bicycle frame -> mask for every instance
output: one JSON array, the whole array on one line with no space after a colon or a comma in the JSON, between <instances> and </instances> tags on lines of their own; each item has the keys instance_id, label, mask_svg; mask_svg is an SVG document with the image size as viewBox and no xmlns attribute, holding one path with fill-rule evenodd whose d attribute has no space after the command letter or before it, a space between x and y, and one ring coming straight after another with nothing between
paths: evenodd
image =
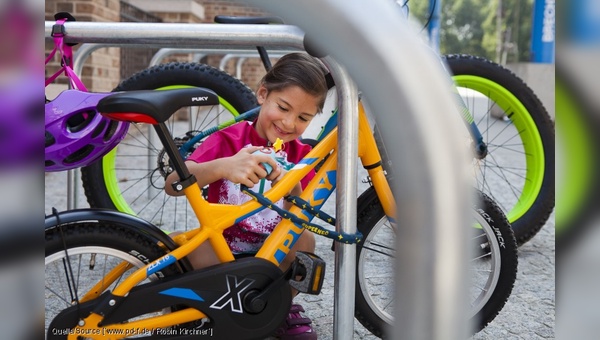
<instances>
[{"instance_id":1,"label":"bicycle frame","mask_svg":"<svg viewBox=\"0 0 600 340\"><path fill-rule=\"evenodd\" d=\"M64 23L68 20L66 18L58 19L52 30L52 35L54 42L54 48L44 61L46 66L54 57L58 50L61 62L59 70L45 80L45 86L47 86L55 80L59 76L64 73L64 74L69 80L69 86L76 89L87 92L86 87L73 70L73 53L72 46L64 42L65 32Z\"/></svg>"},{"instance_id":2,"label":"bicycle frame","mask_svg":"<svg viewBox=\"0 0 600 340\"><path fill-rule=\"evenodd\" d=\"M231 262L235 259L221 232L239 221L266 208L256 200L251 200L239 206L210 203L202 196L200 187L194 182L183 190L202 227L182 233L173 239L181 246L173 251L137 270L114 288L112 295L123 297L136 285L153 274L186 256L204 242L209 241L221 262ZM336 127L275 185L263 195L273 203L282 198L324 158L325 161L299 198L309 203L312 207L319 209L336 187L337 144L337 127ZM391 221L395 216L395 203L382 166L380 155L363 107L359 101L359 157L363 165L367 170L385 211ZM308 229L322 236L342 240L342 234L326 230L315 230L307 223L298 224L288 219L283 219L276 227L255 256L279 266L304 230ZM189 308L164 315L122 324L103 327L105 332L109 329L119 330L126 334L133 334L141 329L147 329L170 326L196 320L207 316L195 309ZM101 315L92 313L84 321L84 326L77 326L77 334L97 334L98 329L86 325L98 325L102 319ZM288 212L308 223L312 215L294 204ZM104 285L112 283L127 266L119 266L101 280ZM164 125L157 125L156 129L163 143L173 144ZM83 297L88 300L100 294L100 289L94 289L94 292L89 292ZM172 144L171 154L183 164L183 160ZM175 165L176 171L182 171L180 178L187 178L184 170Z\"/></svg>"}]
</instances>

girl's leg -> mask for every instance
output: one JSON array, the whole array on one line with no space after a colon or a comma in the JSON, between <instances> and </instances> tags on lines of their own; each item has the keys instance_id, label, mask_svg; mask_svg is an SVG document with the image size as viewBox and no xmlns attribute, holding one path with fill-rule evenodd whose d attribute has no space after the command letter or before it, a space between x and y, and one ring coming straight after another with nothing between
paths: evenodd
<instances>
[{"instance_id":1,"label":"girl's leg","mask_svg":"<svg viewBox=\"0 0 600 340\"><path fill-rule=\"evenodd\" d=\"M285 272L289 268L296 258L296 251L302 251L311 253L315 253L316 244L314 234L305 230L301 235L296 243L287 255L282 262L280 266L281 270ZM295 297L298 293L296 289L292 289L292 296Z\"/></svg>"},{"instance_id":2,"label":"girl's leg","mask_svg":"<svg viewBox=\"0 0 600 340\"><path fill-rule=\"evenodd\" d=\"M187 256L192 265L195 269L199 269L207 267L212 265L219 264L220 262L215 253L210 243L211 242L203 242L199 247L194 250ZM168 236L175 237L182 232L173 232Z\"/></svg>"},{"instance_id":3,"label":"girl's leg","mask_svg":"<svg viewBox=\"0 0 600 340\"><path fill-rule=\"evenodd\" d=\"M288 269L296 258L296 251L302 251L311 253L315 253L316 245L315 238L313 233L306 231L304 231L301 235L296 243L292 248L279 267L284 271Z\"/></svg>"},{"instance_id":4,"label":"girl's leg","mask_svg":"<svg viewBox=\"0 0 600 340\"><path fill-rule=\"evenodd\" d=\"M276 333L275 336L282 340L295 339L317 340L317 335L311 325L312 323L311 319L304 315L304 310L301 305L292 303L292 305L285 322ZM304 231L294 246L288 254L280 266L283 271L287 270L296 258L296 251L301 251L314 253L316 246L314 234L308 231ZM298 292L294 289L292 289L292 296L295 297Z\"/></svg>"}]
</instances>

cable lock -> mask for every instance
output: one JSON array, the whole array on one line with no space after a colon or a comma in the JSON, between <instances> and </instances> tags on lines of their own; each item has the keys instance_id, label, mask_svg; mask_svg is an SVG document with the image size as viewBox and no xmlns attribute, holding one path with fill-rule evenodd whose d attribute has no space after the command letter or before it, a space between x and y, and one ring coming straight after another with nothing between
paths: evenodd
<instances>
[{"instance_id":1,"label":"cable lock","mask_svg":"<svg viewBox=\"0 0 600 340\"><path fill-rule=\"evenodd\" d=\"M335 241L347 244L355 244L361 242L362 238L362 233L358 232L354 234L348 234L330 230L316 224L304 220L292 213L277 206L267 198L264 195L250 191L247 186L241 184L241 190L265 207L274 211L283 218L288 219L296 225L316 234L321 235L334 240ZM313 208L313 212L317 210ZM325 213L320 212L321 215Z\"/></svg>"}]
</instances>

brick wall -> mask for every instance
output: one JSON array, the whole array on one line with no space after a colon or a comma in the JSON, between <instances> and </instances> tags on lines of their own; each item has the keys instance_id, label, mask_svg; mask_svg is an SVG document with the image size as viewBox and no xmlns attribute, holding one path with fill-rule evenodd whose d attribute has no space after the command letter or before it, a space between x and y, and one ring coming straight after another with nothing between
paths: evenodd
<instances>
[{"instance_id":1,"label":"brick wall","mask_svg":"<svg viewBox=\"0 0 600 340\"><path fill-rule=\"evenodd\" d=\"M238 3L234 1L221 1L219 0L207 1L197 0L203 5L205 12L205 22L213 22L215 15L245 16L261 16L272 15L261 9ZM266 72L259 58L247 58L242 65L242 75L241 80L251 88L256 91L257 85ZM236 67L237 59L233 59L226 64L225 71L232 75L236 76ZM211 65L217 67L220 61L220 57L209 58L205 61Z\"/></svg>"},{"instance_id":2,"label":"brick wall","mask_svg":"<svg viewBox=\"0 0 600 340\"><path fill-rule=\"evenodd\" d=\"M196 0L196 3L202 6L204 13L203 17L193 16L187 13L172 13L156 11L149 11L154 15L161 17L166 22L213 23L215 15L250 16L262 16L270 14L258 8L252 7L245 4L233 1L215 0ZM242 65L241 80L254 90L257 90L257 84L266 72L259 58L246 58ZM219 68L223 55L210 55L203 58L200 62ZM233 58L224 66L224 71L236 77L236 68L237 58ZM172 55L165 59L164 62L175 61L191 61L193 56L189 55ZM144 9L144 3L138 0L135 4Z\"/></svg>"},{"instance_id":3,"label":"brick wall","mask_svg":"<svg viewBox=\"0 0 600 340\"><path fill-rule=\"evenodd\" d=\"M234 1L216 0L197 0L197 2L203 6L205 11L206 22L212 22L215 15L222 15L245 16L254 16L269 15L261 9L252 7L245 4Z\"/></svg>"},{"instance_id":4,"label":"brick wall","mask_svg":"<svg viewBox=\"0 0 600 340\"><path fill-rule=\"evenodd\" d=\"M89 56L84 64L81 75L81 79L89 91L110 91L118 82L120 78L120 48L110 47L112 48L102 48L97 50ZM120 4L119 0L45 0L45 20L52 21L55 13L65 11L70 13L79 21L118 22L119 18ZM47 75L53 74L59 68L59 62L56 57L51 66L46 68ZM52 43L46 43L46 53L49 53L52 48ZM66 79L62 76L56 83L66 83ZM75 52L79 45L74 47Z\"/></svg>"},{"instance_id":5,"label":"brick wall","mask_svg":"<svg viewBox=\"0 0 600 340\"><path fill-rule=\"evenodd\" d=\"M155 54L160 50L157 48L125 46L121 48L121 61L120 76L122 80L130 78L133 74L149 67L150 62ZM133 5L123 1L121 1L120 20L123 22L137 22L158 23L163 21L161 18L144 11Z\"/></svg>"},{"instance_id":6,"label":"brick wall","mask_svg":"<svg viewBox=\"0 0 600 340\"><path fill-rule=\"evenodd\" d=\"M151 12L152 14L162 18L164 22L179 23L198 23L202 22L202 19L196 16L189 13L179 13Z\"/></svg>"}]
</instances>

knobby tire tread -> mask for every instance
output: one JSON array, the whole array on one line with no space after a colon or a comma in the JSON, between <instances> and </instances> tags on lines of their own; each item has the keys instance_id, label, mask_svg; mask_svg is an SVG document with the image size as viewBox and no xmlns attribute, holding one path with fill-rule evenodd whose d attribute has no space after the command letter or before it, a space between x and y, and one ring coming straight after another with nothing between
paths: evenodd
<instances>
[{"instance_id":1,"label":"knobby tire tread","mask_svg":"<svg viewBox=\"0 0 600 340\"><path fill-rule=\"evenodd\" d=\"M472 332L478 332L494 319L502 309L510 296L516 279L518 263L517 252L517 243L509 223L504 214L495 202L485 194L481 193L481 203L475 206L484 210L493 220L492 226L498 229L501 234L506 246L501 252L501 274L496 288L490 299L474 318L475 328ZM378 221L385 217L385 212L372 186L359 197L357 205L357 227L366 239ZM385 338L387 331L391 326L377 316L371 309L362 293L358 273L358 260L357 267L355 298L355 318L368 330L377 337ZM357 244L357 261L362 251L362 244Z\"/></svg>"},{"instance_id":2,"label":"knobby tire tread","mask_svg":"<svg viewBox=\"0 0 600 340\"><path fill-rule=\"evenodd\" d=\"M450 54L443 56L449 66L452 73L456 75L475 75L495 82L509 91L526 107L540 134L544 151L546 166L541 191L530 209L521 217L511 224L519 247L533 238L546 223L555 206L555 133L554 124L543 104L534 92L523 80L510 70L496 63L481 57L463 54Z\"/></svg>"},{"instance_id":3,"label":"knobby tire tread","mask_svg":"<svg viewBox=\"0 0 600 340\"><path fill-rule=\"evenodd\" d=\"M487 326L499 313L503 308L510 296L516 280L518 268L518 245L510 224L500 208L490 197L483 193L479 193L481 198L481 202L477 206L484 210L492 219L491 226L498 229L505 243L505 249L501 251L501 275L497 286L490 300L477 315L474 321L475 325L474 331L478 332Z\"/></svg>"},{"instance_id":4,"label":"knobby tire tread","mask_svg":"<svg viewBox=\"0 0 600 340\"><path fill-rule=\"evenodd\" d=\"M135 250L144 255L151 261L156 259L166 254L164 250L160 248L156 241L140 233L136 233L127 228L118 225L118 224L103 221L99 222L88 222L77 222L54 227L46 230L45 235L45 257L64 250L63 235L64 235L67 248L90 246L99 246L119 250L127 253L131 250ZM173 274L179 271L173 265L163 269L165 276Z\"/></svg>"}]
</instances>

